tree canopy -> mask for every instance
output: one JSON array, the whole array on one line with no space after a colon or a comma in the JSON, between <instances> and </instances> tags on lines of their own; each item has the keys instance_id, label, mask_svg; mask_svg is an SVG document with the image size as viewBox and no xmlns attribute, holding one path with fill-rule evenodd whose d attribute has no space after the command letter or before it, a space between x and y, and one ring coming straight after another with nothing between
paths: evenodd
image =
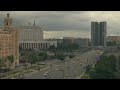
<instances>
[{"instance_id":1,"label":"tree canopy","mask_svg":"<svg viewBox=\"0 0 120 90\"><path fill-rule=\"evenodd\" d=\"M95 67L95 71L90 72L90 77L93 79L110 79L114 78L114 72L116 71L116 67L117 59L114 55L107 56L103 55L99 58L101 59L96 63L94 69Z\"/></svg>"}]
</instances>

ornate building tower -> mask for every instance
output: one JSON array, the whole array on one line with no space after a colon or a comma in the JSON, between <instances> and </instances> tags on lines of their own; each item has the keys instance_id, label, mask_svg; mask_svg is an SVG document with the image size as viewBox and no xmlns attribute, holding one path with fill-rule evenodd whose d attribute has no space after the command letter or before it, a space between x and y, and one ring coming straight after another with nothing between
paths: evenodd
<instances>
[{"instance_id":1,"label":"ornate building tower","mask_svg":"<svg viewBox=\"0 0 120 90\"><path fill-rule=\"evenodd\" d=\"M13 68L19 64L19 50L18 35L18 29L12 26L12 18L10 18L10 13L9 15L8 13L6 18L4 18L4 25L0 30L0 47L1 45L0 49L1 47L0 53L0 57L6 59L7 60L6 67L10 67L12 69L15 69ZM11 56L11 54L14 58L14 62L10 65L12 66L10 66L8 61L10 61L6 58L9 56Z\"/></svg>"},{"instance_id":2,"label":"ornate building tower","mask_svg":"<svg viewBox=\"0 0 120 90\"><path fill-rule=\"evenodd\" d=\"M10 14L8 12L7 16L8 17L4 19L4 26L12 26L12 18L10 18Z\"/></svg>"}]
</instances>

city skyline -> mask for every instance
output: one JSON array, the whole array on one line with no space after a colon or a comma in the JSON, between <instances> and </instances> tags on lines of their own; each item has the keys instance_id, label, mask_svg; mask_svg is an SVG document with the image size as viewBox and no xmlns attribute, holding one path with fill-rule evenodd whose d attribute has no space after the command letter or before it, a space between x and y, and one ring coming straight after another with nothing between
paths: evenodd
<instances>
[{"instance_id":1,"label":"city skyline","mask_svg":"<svg viewBox=\"0 0 120 90\"><path fill-rule=\"evenodd\" d=\"M83 29L86 25L86 28L89 28L91 33L88 33L89 30L83 31L85 30L79 30L80 26L79 28L74 26L74 25L79 23L72 20L74 24L66 23L61 20L61 22L60 27L57 21L50 24L57 25L55 26L51 26L48 28L56 28L55 30L48 30L42 26L38 25L32 17L26 18L26 16L22 15L25 19L26 23L28 19L31 20L33 19L32 24L29 23L25 24L23 19L19 17L14 13L14 17L10 14L14 12L9 12L3 17L2 24L0 28L0 79L98 79L119 79L120 73L120 36L118 36L118 31L116 36L110 36L110 34L107 38L106 32L110 32L107 30L110 29L108 25L108 21L104 19L104 22L103 20L99 21L91 20L91 26L87 27L87 24L84 24ZM46 19L49 21L49 25L50 23L50 17ZM91 36L91 40L88 39L89 35ZM56 18L57 19L52 18L52 20L60 20ZM17 22L17 21L21 20L21 24ZM64 19L66 20L67 17L65 15ZM57 12L53 12L56 13L56 17L57 16ZM1 18L4 14L1 14ZM57 28L62 27L58 30ZM64 39L59 39L61 37ZM51 39L46 39L46 38L50 38ZM90 21L86 21L87 23ZM115 26L114 24L111 26ZM75 30L71 29L75 28ZM70 12L67 13L71 14ZM75 19L75 16L74 18L71 19ZM53 14L52 17L54 16ZM68 25L67 27L65 26ZM46 33L45 35L43 34Z\"/></svg>"},{"instance_id":2,"label":"city skyline","mask_svg":"<svg viewBox=\"0 0 120 90\"><path fill-rule=\"evenodd\" d=\"M120 17L120 12L118 11L1 11L0 14L1 18L0 19L0 24L1 24L4 17L6 13L10 13L14 20L14 25L27 25L29 21L33 26L34 20L36 21L36 25L40 25L44 28L45 32L44 38L61 38L66 36L70 37L72 33L74 37L78 37L89 38L91 37L90 32L91 32L91 28L90 27L91 21L106 21L108 23L107 32L107 36L110 35L118 35L120 34L119 29L119 25L120 25L119 21ZM60 32L55 32L58 31Z\"/></svg>"}]
</instances>

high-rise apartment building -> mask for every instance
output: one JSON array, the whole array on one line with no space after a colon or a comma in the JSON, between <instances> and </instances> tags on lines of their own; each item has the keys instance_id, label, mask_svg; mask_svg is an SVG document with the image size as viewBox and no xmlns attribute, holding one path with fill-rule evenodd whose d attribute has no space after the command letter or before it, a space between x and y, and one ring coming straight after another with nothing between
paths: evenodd
<instances>
[{"instance_id":1,"label":"high-rise apartment building","mask_svg":"<svg viewBox=\"0 0 120 90\"><path fill-rule=\"evenodd\" d=\"M91 22L91 46L106 46L106 37L107 23L105 22Z\"/></svg>"}]
</instances>

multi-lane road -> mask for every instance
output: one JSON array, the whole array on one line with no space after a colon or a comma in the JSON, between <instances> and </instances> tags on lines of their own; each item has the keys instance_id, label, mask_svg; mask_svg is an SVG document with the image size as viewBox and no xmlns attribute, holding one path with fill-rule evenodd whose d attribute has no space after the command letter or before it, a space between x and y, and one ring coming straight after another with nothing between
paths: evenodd
<instances>
[{"instance_id":1,"label":"multi-lane road","mask_svg":"<svg viewBox=\"0 0 120 90\"><path fill-rule=\"evenodd\" d=\"M47 64L46 67L46 68L40 70L40 71L28 76L28 77L25 78L28 79L77 79L75 78L80 79L80 77L83 73L84 75L85 69L85 67L89 64L91 65L96 63L96 58L100 53L100 51L98 50L92 50L84 53L78 52L74 52L75 56L76 55L74 58L70 58L68 57L64 60L66 61L55 60L47 61L43 62Z\"/></svg>"}]
</instances>

